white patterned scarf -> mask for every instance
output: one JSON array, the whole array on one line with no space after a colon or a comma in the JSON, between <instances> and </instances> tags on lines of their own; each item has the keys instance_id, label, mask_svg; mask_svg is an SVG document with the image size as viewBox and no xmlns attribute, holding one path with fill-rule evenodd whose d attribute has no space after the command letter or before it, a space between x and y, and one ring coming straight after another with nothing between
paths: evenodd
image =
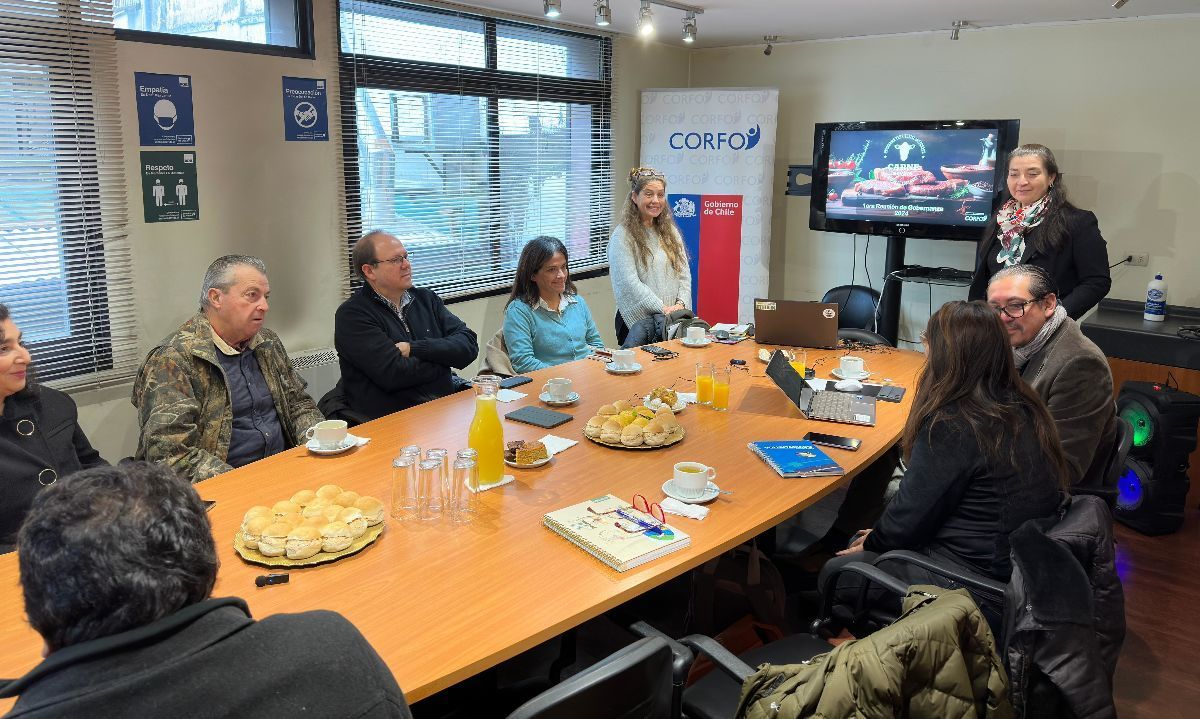
<instances>
[{"instance_id":1,"label":"white patterned scarf","mask_svg":"<svg viewBox=\"0 0 1200 719\"><path fill-rule=\"evenodd\" d=\"M996 258L997 263L1004 267L1020 264L1026 245L1024 237L1029 230L1039 225L1044 220L1050 197L1049 193L1035 203L1022 207L1015 199L1011 199L1004 204L997 213L997 236L1000 241L1001 246Z\"/></svg>"}]
</instances>

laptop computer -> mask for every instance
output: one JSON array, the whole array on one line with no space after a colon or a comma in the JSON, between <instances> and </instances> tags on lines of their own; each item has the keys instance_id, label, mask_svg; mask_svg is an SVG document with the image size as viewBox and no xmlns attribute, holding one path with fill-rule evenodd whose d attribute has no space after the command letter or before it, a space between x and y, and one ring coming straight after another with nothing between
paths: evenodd
<instances>
[{"instance_id":1,"label":"laptop computer","mask_svg":"<svg viewBox=\"0 0 1200 719\"><path fill-rule=\"evenodd\" d=\"M754 299L755 338L758 343L817 348L833 348L837 346L837 338L839 306L835 303L825 303L782 300Z\"/></svg>"},{"instance_id":2,"label":"laptop computer","mask_svg":"<svg viewBox=\"0 0 1200 719\"><path fill-rule=\"evenodd\" d=\"M782 351L775 351L766 369L767 375L799 410L808 419L869 426L876 425L876 398L854 393L835 391L815 391L789 363Z\"/></svg>"}]
</instances>

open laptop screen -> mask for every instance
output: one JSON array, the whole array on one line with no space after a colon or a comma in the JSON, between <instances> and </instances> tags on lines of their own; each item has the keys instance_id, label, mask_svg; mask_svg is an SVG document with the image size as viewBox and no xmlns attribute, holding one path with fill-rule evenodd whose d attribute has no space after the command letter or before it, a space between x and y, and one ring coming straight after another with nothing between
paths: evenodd
<instances>
[{"instance_id":1,"label":"open laptop screen","mask_svg":"<svg viewBox=\"0 0 1200 719\"><path fill-rule=\"evenodd\" d=\"M771 357L765 373L807 418L812 399L813 391L808 384L790 364L783 352L776 350Z\"/></svg>"}]
</instances>

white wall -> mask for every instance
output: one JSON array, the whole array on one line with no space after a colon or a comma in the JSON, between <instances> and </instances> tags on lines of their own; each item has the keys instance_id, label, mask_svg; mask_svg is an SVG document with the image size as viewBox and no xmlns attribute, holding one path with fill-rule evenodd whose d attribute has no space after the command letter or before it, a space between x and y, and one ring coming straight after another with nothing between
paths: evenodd
<instances>
[{"instance_id":1,"label":"white wall","mask_svg":"<svg viewBox=\"0 0 1200 719\"><path fill-rule=\"evenodd\" d=\"M1194 216L1200 189L1200 144L1196 140L1196 117L1200 115L1200 18L1083 23L970 31L954 42L944 33L777 45L769 58L757 47L694 51L691 60L692 86L780 86L781 96L776 173L783 178L787 165L811 163L813 123L826 121L943 118L1020 118L1022 142L1041 142L1054 150L1075 203L1096 213L1109 246L1110 264L1134 250L1151 254L1150 268L1115 268L1110 297L1140 300L1155 270L1167 273L1173 304L1200 305L1200 253L1196 252ZM827 288L851 281L851 237L808 231L809 200L784 196L781 182L774 211L771 294L794 299L818 299ZM972 269L974 248L968 243L908 240L909 263ZM900 337L916 338L929 313L929 299L924 285L906 285ZM885 240L872 239L868 266L877 289L882 275ZM934 287L933 306L965 296L965 289ZM860 237L855 281L865 284Z\"/></svg>"},{"instance_id":2,"label":"white wall","mask_svg":"<svg viewBox=\"0 0 1200 719\"><path fill-rule=\"evenodd\" d=\"M315 20L316 60L310 60L119 41L118 66L122 106L140 354L145 352L195 312L203 270L213 258L233 251L263 257L270 271L272 295L268 323L293 353L332 345L332 316L341 298L341 278L344 271L344 219L339 197L343 187L339 133L334 3L317 2ZM194 222L147 224L142 221L137 124L133 74L138 71L187 74L193 78L201 220ZM638 156L638 94L643 87L687 84L688 55L685 50L619 37L614 48L614 146L614 212L625 195L623 178ZM137 416L129 400L130 384L76 395L82 427L103 456L113 461L134 454L137 442ZM326 78L329 95L331 141L316 143L283 142L281 76ZM502 325L505 296L450 304L450 308L479 334L481 347ZM607 343L614 343L612 320L615 308L607 275L577 283ZM478 362L465 372L469 377L478 368Z\"/></svg>"}]
</instances>

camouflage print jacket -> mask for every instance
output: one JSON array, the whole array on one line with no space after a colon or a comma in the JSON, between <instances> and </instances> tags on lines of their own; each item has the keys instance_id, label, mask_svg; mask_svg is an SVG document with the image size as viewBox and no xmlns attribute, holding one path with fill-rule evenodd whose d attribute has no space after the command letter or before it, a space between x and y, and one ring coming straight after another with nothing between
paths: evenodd
<instances>
[{"instance_id":1,"label":"camouflage print jacket","mask_svg":"<svg viewBox=\"0 0 1200 719\"><path fill-rule=\"evenodd\" d=\"M232 433L233 411L225 376L216 355L212 328L206 317L200 312L151 351L140 369L130 401L138 408L141 431L136 458L168 464L193 483L232 469L226 462ZM312 398L305 392L306 382L294 371L279 336L263 328L253 342L255 354L273 399L288 447L298 445L308 428L323 418Z\"/></svg>"}]
</instances>

